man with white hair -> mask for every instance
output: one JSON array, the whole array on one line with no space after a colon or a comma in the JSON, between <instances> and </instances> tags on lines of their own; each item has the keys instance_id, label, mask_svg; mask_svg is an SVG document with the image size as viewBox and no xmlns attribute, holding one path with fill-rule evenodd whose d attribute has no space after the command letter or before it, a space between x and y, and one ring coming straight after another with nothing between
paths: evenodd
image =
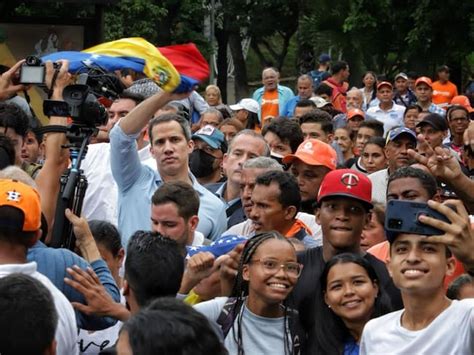
<instances>
[{"instance_id":1,"label":"man with white hair","mask_svg":"<svg viewBox=\"0 0 474 355\"><path fill-rule=\"evenodd\" d=\"M280 85L279 86L280 75L277 69L272 67L262 70L262 82L263 86L255 91L252 98L259 103L260 107L259 116L260 122L264 122L265 118L269 116L275 117L284 116L284 111L286 103L294 96L293 92L290 88Z\"/></svg>"}]
</instances>

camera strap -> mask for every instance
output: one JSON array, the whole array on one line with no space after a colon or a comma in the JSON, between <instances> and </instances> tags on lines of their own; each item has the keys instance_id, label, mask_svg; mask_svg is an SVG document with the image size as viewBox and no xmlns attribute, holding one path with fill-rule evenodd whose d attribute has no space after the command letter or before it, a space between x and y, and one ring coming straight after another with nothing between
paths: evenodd
<instances>
[{"instance_id":1,"label":"camera strap","mask_svg":"<svg viewBox=\"0 0 474 355\"><path fill-rule=\"evenodd\" d=\"M51 87L50 87L48 95L48 99L52 99L51 98L53 94L55 83L59 73L59 69L55 69L55 71L53 75L51 83Z\"/></svg>"}]
</instances>

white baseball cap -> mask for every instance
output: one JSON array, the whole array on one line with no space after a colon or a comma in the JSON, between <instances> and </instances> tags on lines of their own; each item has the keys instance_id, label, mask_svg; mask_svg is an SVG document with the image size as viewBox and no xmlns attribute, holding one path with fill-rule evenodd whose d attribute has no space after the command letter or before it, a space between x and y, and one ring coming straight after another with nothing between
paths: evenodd
<instances>
[{"instance_id":1,"label":"white baseball cap","mask_svg":"<svg viewBox=\"0 0 474 355\"><path fill-rule=\"evenodd\" d=\"M249 111L249 112L258 113L260 108L258 102L254 100L249 98L245 98L245 99L240 100L237 104L229 106L231 110L236 111L243 109Z\"/></svg>"},{"instance_id":2,"label":"white baseball cap","mask_svg":"<svg viewBox=\"0 0 474 355\"><path fill-rule=\"evenodd\" d=\"M309 99L315 103L317 108L321 108L327 105L331 104L331 103L326 101L326 100L321 97L317 96L314 96Z\"/></svg>"}]
</instances>

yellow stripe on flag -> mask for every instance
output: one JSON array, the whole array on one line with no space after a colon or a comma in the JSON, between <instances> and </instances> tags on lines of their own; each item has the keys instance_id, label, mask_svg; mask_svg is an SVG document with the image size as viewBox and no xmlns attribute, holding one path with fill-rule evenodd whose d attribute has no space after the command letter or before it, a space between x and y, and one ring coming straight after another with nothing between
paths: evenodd
<instances>
[{"instance_id":1,"label":"yellow stripe on flag","mask_svg":"<svg viewBox=\"0 0 474 355\"><path fill-rule=\"evenodd\" d=\"M100 54L118 57L137 57L145 60L145 65L144 72L148 77L152 79L164 90L170 92L174 90L180 83L180 75L173 65L164 57L154 45L142 38L137 37L133 38L126 38L100 44L96 46L83 50L83 52L94 54Z\"/></svg>"}]
</instances>

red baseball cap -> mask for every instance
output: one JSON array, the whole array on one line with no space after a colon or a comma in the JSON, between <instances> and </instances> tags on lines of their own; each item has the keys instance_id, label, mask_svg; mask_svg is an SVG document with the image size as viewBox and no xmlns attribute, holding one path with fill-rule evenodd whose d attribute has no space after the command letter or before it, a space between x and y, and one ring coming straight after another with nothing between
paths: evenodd
<instances>
[{"instance_id":1,"label":"red baseball cap","mask_svg":"<svg viewBox=\"0 0 474 355\"><path fill-rule=\"evenodd\" d=\"M352 169L340 169L329 172L322 181L317 198L317 203L320 204L323 199L330 197L345 197L354 199L360 201L368 209L374 208L371 202L372 194L372 184L366 175Z\"/></svg>"},{"instance_id":2,"label":"red baseball cap","mask_svg":"<svg viewBox=\"0 0 474 355\"><path fill-rule=\"evenodd\" d=\"M41 225L41 210L40 197L37 191L33 188L16 180L6 179L0 179L0 209L6 206L15 208L21 211L23 216L21 219L16 220L12 218L5 218L0 211L0 226L4 226L8 228L19 230L25 232L33 232L39 230Z\"/></svg>"},{"instance_id":3,"label":"red baseball cap","mask_svg":"<svg viewBox=\"0 0 474 355\"><path fill-rule=\"evenodd\" d=\"M295 153L287 155L283 158L283 163L286 164L292 163L296 159L297 159L308 165L315 166L324 166L332 170L336 169L337 158L337 154L335 150L328 144L321 141L317 139L308 139L301 143Z\"/></svg>"},{"instance_id":4,"label":"red baseball cap","mask_svg":"<svg viewBox=\"0 0 474 355\"><path fill-rule=\"evenodd\" d=\"M365 118L365 113L361 110L356 108L354 109L350 109L347 113L347 119L349 120L357 116L361 116L364 120Z\"/></svg>"},{"instance_id":5,"label":"red baseball cap","mask_svg":"<svg viewBox=\"0 0 474 355\"><path fill-rule=\"evenodd\" d=\"M393 87L391 83L387 81L384 81L380 82L377 86L377 90L380 90L381 87L386 86L390 87L390 89L393 89Z\"/></svg>"},{"instance_id":6,"label":"red baseball cap","mask_svg":"<svg viewBox=\"0 0 474 355\"><path fill-rule=\"evenodd\" d=\"M415 82L415 86L416 88L419 84L423 83L427 85L431 88L432 88L432 81L429 77L423 76L421 77L419 77Z\"/></svg>"}]
</instances>

